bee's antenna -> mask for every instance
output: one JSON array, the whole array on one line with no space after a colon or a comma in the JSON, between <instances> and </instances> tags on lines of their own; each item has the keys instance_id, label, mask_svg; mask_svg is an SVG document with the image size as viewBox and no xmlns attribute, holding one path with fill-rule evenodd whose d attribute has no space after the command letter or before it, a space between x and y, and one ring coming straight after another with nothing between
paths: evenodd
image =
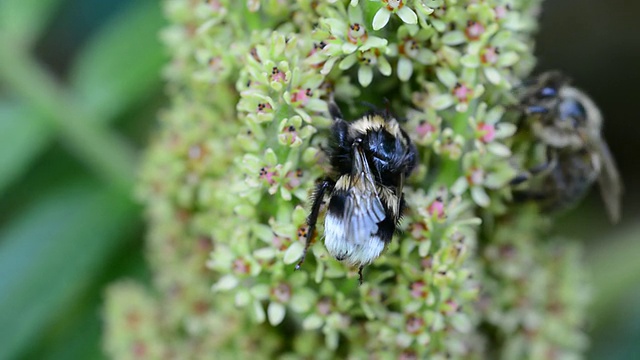
<instances>
[{"instance_id":1,"label":"bee's antenna","mask_svg":"<svg viewBox=\"0 0 640 360\"><path fill-rule=\"evenodd\" d=\"M362 106L369 108L369 111L374 112L378 112L379 110L377 106L369 102L361 100L357 102Z\"/></svg>"},{"instance_id":2,"label":"bee's antenna","mask_svg":"<svg viewBox=\"0 0 640 360\"><path fill-rule=\"evenodd\" d=\"M344 119L342 113L340 109L335 101L334 93L330 91L329 96L328 106L329 112L334 121L340 119L340 120Z\"/></svg>"},{"instance_id":3,"label":"bee's antenna","mask_svg":"<svg viewBox=\"0 0 640 360\"><path fill-rule=\"evenodd\" d=\"M392 112L391 109L391 102L387 97L383 98L383 99L385 107L384 112L386 116L386 118L389 118L394 117Z\"/></svg>"},{"instance_id":4,"label":"bee's antenna","mask_svg":"<svg viewBox=\"0 0 640 360\"><path fill-rule=\"evenodd\" d=\"M389 112L391 107L391 102L388 98L384 97L383 100L385 107L385 111L386 109L388 113Z\"/></svg>"}]
</instances>

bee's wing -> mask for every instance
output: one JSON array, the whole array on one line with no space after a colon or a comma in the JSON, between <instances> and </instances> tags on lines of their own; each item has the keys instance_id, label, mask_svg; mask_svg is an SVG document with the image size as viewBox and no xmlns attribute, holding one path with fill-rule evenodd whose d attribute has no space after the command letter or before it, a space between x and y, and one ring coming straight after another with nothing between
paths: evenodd
<instances>
[{"instance_id":1,"label":"bee's wing","mask_svg":"<svg viewBox=\"0 0 640 360\"><path fill-rule=\"evenodd\" d=\"M606 143L602 140L599 140L597 146L597 152L600 158L600 165L601 167L598 180L602 197L608 214L612 222L616 223L620 220L621 212L621 198L623 190L623 186L614 160Z\"/></svg>"},{"instance_id":2,"label":"bee's wing","mask_svg":"<svg viewBox=\"0 0 640 360\"><path fill-rule=\"evenodd\" d=\"M345 203L345 240L357 243L363 243L369 241L372 235L376 233L378 229L377 223L381 222L385 217L385 209L379 197L372 174L365 156L361 149L356 148L354 156L354 170L350 177L350 182Z\"/></svg>"}]
</instances>

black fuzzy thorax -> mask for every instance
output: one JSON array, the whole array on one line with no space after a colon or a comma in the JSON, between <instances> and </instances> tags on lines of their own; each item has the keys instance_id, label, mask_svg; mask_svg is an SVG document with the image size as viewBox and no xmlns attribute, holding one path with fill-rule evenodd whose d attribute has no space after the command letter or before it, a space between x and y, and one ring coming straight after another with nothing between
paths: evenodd
<instances>
[{"instance_id":1,"label":"black fuzzy thorax","mask_svg":"<svg viewBox=\"0 0 640 360\"><path fill-rule=\"evenodd\" d=\"M398 187L402 173L406 178L416 166L417 158L416 150L405 131L400 129L401 137L395 136L382 126L369 129L365 134L351 135L349 129L350 124L342 120L334 123L332 130L333 139L330 145L329 153L333 170L340 175L353 174L354 152L353 147L356 142L360 144L376 182L381 185L394 187ZM380 116L386 120L389 118L386 112L368 114L364 116Z\"/></svg>"}]
</instances>

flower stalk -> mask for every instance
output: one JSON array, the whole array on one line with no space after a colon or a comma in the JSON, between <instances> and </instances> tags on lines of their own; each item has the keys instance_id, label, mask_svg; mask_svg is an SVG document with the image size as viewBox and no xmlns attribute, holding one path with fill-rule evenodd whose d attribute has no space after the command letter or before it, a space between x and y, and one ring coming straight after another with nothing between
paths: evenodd
<instances>
[{"instance_id":1,"label":"flower stalk","mask_svg":"<svg viewBox=\"0 0 640 360\"><path fill-rule=\"evenodd\" d=\"M582 329L586 300L577 247L560 240L546 240L548 219L535 207L512 203L508 183L517 171L511 160L520 145L512 138L517 126L506 110L513 101L512 90L534 65L532 41L540 0L400 0L322 1L300 0L207 1L167 0L165 5L171 24L162 35L174 57L166 69L171 105L161 116L161 126L148 151L141 173L139 196L146 205L149 223L148 258L154 274L153 293L134 283L114 285L108 293L106 349L113 357L124 358L134 355L193 358L219 357L350 358L487 358L554 358L548 354L577 355L586 347ZM305 247L309 195L316 181L330 171L325 150L331 121L326 110L328 98L334 96L350 119L358 116L363 95L381 105L387 97L393 111L406 120L401 124L418 148L420 164L405 186L408 209L400 230L384 254L365 270L365 284L358 286L357 271L331 258L322 243L322 222L301 272L293 270Z\"/></svg>"}]
</instances>

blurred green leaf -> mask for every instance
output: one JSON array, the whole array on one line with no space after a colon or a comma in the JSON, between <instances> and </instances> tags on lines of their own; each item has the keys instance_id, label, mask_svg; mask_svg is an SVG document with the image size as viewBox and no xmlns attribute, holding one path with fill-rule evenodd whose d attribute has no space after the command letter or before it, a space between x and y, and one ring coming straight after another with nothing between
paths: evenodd
<instances>
[{"instance_id":1,"label":"blurred green leaf","mask_svg":"<svg viewBox=\"0 0 640 360\"><path fill-rule=\"evenodd\" d=\"M608 235L606 243L598 248L591 251L588 261L595 292L594 300L591 307L592 313L591 322L596 325L608 318L610 314L616 310L616 303L637 287L640 282L640 262L638 258L640 251L640 224L636 224L618 233Z\"/></svg>"},{"instance_id":2,"label":"blurred green leaf","mask_svg":"<svg viewBox=\"0 0 640 360\"><path fill-rule=\"evenodd\" d=\"M33 160L35 160L49 143L49 140L53 138L53 127L41 118L37 111L13 102L4 101L0 103L0 194L14 181L26 171Z\"/></svg>"},{"instance_id":3,"label":"blurred green leaf","mask_svg":"<svg viewBox=\"0 0 640 360\"><path fill-rule=\"evenodd\" d=\"M101 319L98 313L101 311L100 304L95 304L95 306L81 310L78 316L78 321L73 328L66 331L62 338L57 341L54 348L44 353L40 353L33 357L31 353L26 358L32 358L52 360L81 359L91 359L106 358L102 353L100 343L102 333Z\"/></svg>"},{"instance_id":4,"label":"blurred green leaf","mask_svg":"<svg viewBox=\"0 0 640 360\"><path fill-rule=\"evenodd\" d=\"M0 359L15 358L29 349L42 334L43 330L70 306L74 305L74 300L93 282L102 269L108 265L108 261L139 220L137 216L138 208L120 192L106 191L95 183L82 182L68 185L42 198L8 224L0 236L0 325Z\"/></svg>"},{"instance_id":5,"label":"blurred green leaf","mask_svg":"<svg viewBox=\"0 0 640 360\"><path fill-rule=\"evenodd\" d=\"M48 23L49 18L53 16L62 0L2 0L0 3L0 30L10 34L13 37L24 43L31 43L35 38Z\"/></svg>"},{"instance_id":6,"label":"blurred green leaf","mask_svg":"<svg viewBox=\"0 0 640 360\"><path fill-rule=\"evenodd\" d=\"M151 1L141 1L132 5L104 26L79 55L71 74L71 84L80 98L84 102L97 113L103 114L100 119L111 119L138 101L152 94L156 94L161 87L160 71L165 59L163 47L159 41L159 32L164 23L159 3Z\"/></svg>"},{"instance_id":7,"label":"blurred green leaf","mask_svg":"<svg viewBox=\"0 0 640 360\"><path fill-rule=\"evenodd\" d=\"M85 359L94 359L105 358L101 345L102 341L104 288L115 280L124 276L135 279L143 283L148 283L150 276L144 262L142 251L142 241L138 241L120 249L117 253L113 255L104 270L104 274L94 281L92 287L78 303L68 307L66 312L59 314L59 320L48 329L47 334L32 351L27 354L26 358L48 360ZM139 236L138 232L133 236Z\"/></svg>"},{"instance_id":8,"label":"blurred green leaf","mask_svg":"<svg viewBox=\"0 0 640 360\"><path fill-rule=\"evenodd\" d=\"M102 118L102 114L94 111L81 102L63 86L31 56L28 48L0 31L0 80L5 81L7 90L14 94L40 112L47 121L54 125L64 145L103 179L124 189L129 189L134 182L135 164L135 154L130 144L118 134L109 130L103 122L90 119Z\"/></svg>"}]
</instances>

